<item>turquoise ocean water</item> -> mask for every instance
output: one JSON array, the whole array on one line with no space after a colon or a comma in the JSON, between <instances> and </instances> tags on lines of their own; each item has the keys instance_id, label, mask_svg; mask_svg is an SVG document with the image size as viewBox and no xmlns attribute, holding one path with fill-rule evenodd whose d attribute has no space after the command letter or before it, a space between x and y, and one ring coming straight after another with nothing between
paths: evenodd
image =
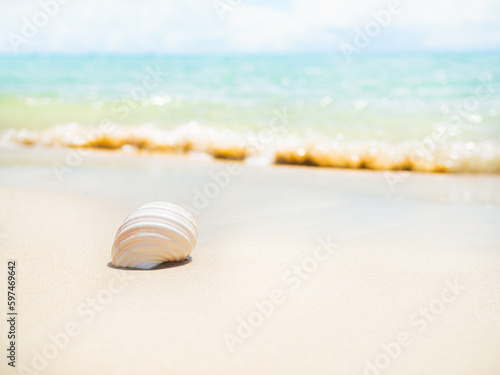
<instances>
[{"instance_id":1,"label":"turquoise ocean water","mask_svg":"<svg viewBox=\"0 0 500 375\"><path fill-rule=\"evenodd\" d=\"M341 55L207 56L0 56L0 130L3 143L13 143L122 148L126 147L179 152L206 152L215 156L254 159L261 157L276 162L340 167L434 171L498 172L500 168L500 53L450 54L361 54L348 63Z\"/></svg>"}]
</instances>

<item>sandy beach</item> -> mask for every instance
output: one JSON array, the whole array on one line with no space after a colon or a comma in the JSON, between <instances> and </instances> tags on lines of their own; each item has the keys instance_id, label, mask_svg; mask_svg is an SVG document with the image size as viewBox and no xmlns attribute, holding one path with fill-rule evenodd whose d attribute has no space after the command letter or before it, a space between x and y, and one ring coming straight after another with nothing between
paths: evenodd
<instances>
[{"instance_id":1,"label":"sandy beach","mask_svg":"<svg viewBox=\"0 0 500 375\"><path fill-rule=\"evenodd\" d=\"M290 374L498 374L500 342L500 177L489 175L451 175L273 166L261 167L157 154L132 155L92 151L68 165L68 149L10 149L0 150L0 232L2 269L10 259L18 263L18 370L2 365L2 374L136 374L140 373L219 374L285 373ZM189 209L198 221L199 239L190 261L150 271L131 271L109 267L112 238L127 214L144 203L157 200L169 201ZM6 332L7 322L1 319L0 332ZM5 276L0 284L6 290Z\"/></svg>"}]
</instances>

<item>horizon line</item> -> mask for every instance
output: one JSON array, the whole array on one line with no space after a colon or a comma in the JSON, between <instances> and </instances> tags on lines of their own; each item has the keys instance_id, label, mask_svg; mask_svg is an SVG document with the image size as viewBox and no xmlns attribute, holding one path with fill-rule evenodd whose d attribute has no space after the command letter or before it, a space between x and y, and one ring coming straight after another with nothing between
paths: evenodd
<instances>
[{"instance_id":1,"label":"horizon line","mask_svg":"<svg viewBox=\"0 0 500 375\"><path fill-rule=\"evenodd\" d=\"M128 52L23 52L0 52L0 57L102 57L190 57L201 56L205 57L244 56L291 56L295 55L306 56L322 55L323 56L343 56L342 51L290 51L286 52L282 51L272 52L198 52L138 52L134 53ZM440 55L447 54L453 55L456 54L495 54L500 53L500 48L494 49L442 50L427 49L417 50L399 50L401 51L387 50L364 51L356 57L366 55L407 55L430 54Z\"/></svg>"}]
</instances>

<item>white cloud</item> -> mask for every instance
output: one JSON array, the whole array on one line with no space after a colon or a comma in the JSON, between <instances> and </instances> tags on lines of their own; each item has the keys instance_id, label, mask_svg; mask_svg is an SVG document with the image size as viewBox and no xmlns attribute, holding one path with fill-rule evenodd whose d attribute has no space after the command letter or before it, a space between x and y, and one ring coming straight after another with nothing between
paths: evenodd
<instances>
[{"instance_id":1,"label":"white cloud","mask_svg":"<svg viewBox=\"0 0 500 375\"><path fill-rule=\"evenodd\" d=\"M48 52L89 53L93 52L140 53L271 52L304 51L336 51L341 40L352 38L355 33L355 27L362 27L372 17L370 13L386 8L389 0L298 0L261 2L249 0L145 0L139 2L132 0L73 0L65 5L60 5L59 11L27 44L18 46L21 52ZM391 40L400 40L406 36L412 41L411 48L454 49L500 49L500 2L493 0L423 0L416 2L401 0L403 12L395 17L371 48L399 49L400 44L391 44ZM32 20L34 15L41 10L41 3L46 4L57 0L19 0L15 2L2 1L0 5L0 53L13 52L8 36L14 33L22 35L21 29L25 18ZM213 4L219 1L227 3L233 9L224 14L224 21L220 20Z\"/></svg>"}]
</instances>

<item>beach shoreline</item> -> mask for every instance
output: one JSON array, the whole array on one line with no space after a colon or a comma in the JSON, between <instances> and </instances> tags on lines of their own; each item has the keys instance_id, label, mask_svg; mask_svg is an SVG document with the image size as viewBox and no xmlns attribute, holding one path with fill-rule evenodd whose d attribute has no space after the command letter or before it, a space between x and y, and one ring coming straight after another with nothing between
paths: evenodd
<instances>
[{"instance_id":1,"label":"beach shoreline","mask_svg":"<svg viewBox=\"0 0 500 375\"><path fill-rule=\"evenodd\" d=\"M238 131L201 126L194 121L171 129L164 129L151 124L127 127L105 122L96 127L85 127L75 123L55 126L44 130L34 131L9 129L0 135L3 148L30 146L38 148L63 147L72 148L76 154L84 154L89 150L103 150L129 153L161 153L171 155L193 155L220 160L239 160L258 165L298 165L331 168L380 170L387 171L410 171L432 173L455 173L500 174L500 146L497 139L459 139L449 134L455 131L441 124L435 125L431 132L420 139L385 139L377 137L345 139L343 133L332 136L313 131L306 131L302 134L291 132L287 127L289 119L284 118L279 125L275 120L255 131Z\"/></svg>"}]
</instances>

